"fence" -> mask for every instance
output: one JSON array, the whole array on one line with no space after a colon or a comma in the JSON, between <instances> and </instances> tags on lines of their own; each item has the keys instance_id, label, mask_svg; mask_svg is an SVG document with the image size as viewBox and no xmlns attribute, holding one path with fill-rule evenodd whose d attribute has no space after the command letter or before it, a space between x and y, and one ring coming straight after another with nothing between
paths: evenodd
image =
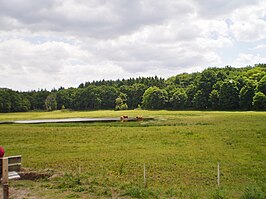
<instances>
[{"instance_id":1,"label":"fence","mask_svg":"<svg viewBox=\"0 0 266 199\"><path fill-rule=\"evenodd\" d=\"M104 164L94 163L80 164L75 166L72 164L68 170L75 173L84 174L97 178L105 178L111 181L125 183L129 183L144 187L149 187L184 186L195 186L193 185L202 186L221 186L235 182L248 181L256 175L258 174L257 167L263 168L256 164L229 163L213 162L201 164L199 163L195 164L191 163L190 165L186 164L170 163L165 162L163 163L141 163L123 162L119 164ZM263 172L265 173L265 168Z\"/></svg>"}]
</instances>

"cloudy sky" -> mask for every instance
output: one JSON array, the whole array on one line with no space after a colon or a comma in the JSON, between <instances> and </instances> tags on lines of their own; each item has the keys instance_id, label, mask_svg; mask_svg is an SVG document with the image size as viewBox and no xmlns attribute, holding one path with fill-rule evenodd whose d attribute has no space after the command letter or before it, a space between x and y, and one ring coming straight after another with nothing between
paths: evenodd
<instances>
[{"instance_id":1,"label":"cloudy sky","mask_svg":"<svg viewBox=\"0 0 266 199\"><path fill-rule=\"evenodd\" d=\"M266 63L266 0L260 0L22 0L0 0L0 87L6 87L18 90L27 90L45 88L49 89L61 87L77 87L81 82L104 79L113 79L156 75L162 77L168 77L179 73L200 71L208 67L221 67L227 65L238 67L260 63Z\"/></svg>"}]
</instances>

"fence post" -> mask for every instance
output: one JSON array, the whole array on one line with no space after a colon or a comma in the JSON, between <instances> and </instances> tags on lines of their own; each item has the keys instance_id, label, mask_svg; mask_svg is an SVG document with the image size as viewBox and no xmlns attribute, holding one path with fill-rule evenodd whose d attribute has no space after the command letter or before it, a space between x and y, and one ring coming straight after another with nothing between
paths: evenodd
<instances>
[{"instance_id":1,"label":"fence post","mask_svg":"<svg viewBox=\"0 0 266 199\"><path fill-rule=\"evenodd\" d=\"M81 167L80 164L78 170L79 174L81 174Z\"/></svg>"},{"instance_id":2,"label":"fence post","mask_svg":"<svg viewBox=\"0 0 266 199\"><path fill-rule=\"evenodd\" d=\"M220 165L218 161L217 172L217 183L219 187L220 185Z\"/></svg>"},{"instance_id":3,"label":"fence post","mask_svg":"<svg viewBox=\"0 0 266 199\"><path fill-rule=\"evenodd\" d=\"M3 157L2 160L2 179L3 195L3 199L7 199L9 198L9 194L8 179L8 159L7 157Z\"/></svg>"},{"instance_id":4,"label":"fence post","mask_svg":"<svg viewBox=\"0 0 266 199\"><path fill-rule=\"evenodd\" d=\"M147 187L146 176L146 167L144 163L144 177L143 175L144 179L144 187L146 188Z\"/></svg>"}]
</instances>

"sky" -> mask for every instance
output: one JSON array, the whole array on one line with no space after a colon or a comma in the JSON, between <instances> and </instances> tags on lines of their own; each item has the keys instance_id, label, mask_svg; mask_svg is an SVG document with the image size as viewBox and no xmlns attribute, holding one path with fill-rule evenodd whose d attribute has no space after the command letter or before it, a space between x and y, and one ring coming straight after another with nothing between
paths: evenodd
<instances>
[{"instance_id":1,"label":"sky","mask_svg":"<svg viewBox=\"0 0 266 199\"><path fill-rule=\"evenodd\" d=\"M80 83L88 81L118 79L143 76L157 76L166 78L180 73L201 71L209 67L223 67L227 65L235 67L243 67L260 63L266 63L266 0L260 0L110 0L0 0L0 88L9 88L21 91L44 89L50 89L62 87L77 87Z\"/></svg>"}]
</instances>

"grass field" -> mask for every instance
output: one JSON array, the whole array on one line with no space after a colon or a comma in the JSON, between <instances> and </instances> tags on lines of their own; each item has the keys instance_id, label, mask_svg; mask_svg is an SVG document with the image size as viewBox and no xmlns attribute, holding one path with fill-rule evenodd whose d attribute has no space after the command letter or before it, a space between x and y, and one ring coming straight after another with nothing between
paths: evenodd
<instances>
[{"instance_id":1,"label":"grass field","mask_svg":"<svg viewBox=\"0 0 266 199\"><path fill-rule=\"evenodd\" d=\"M28 190L27 197L34 196L38 198L133 198L238 198L252 194L262 198L266 191L266 112L211 112L189 111L151 111L135 110L133 111L118 111L64 112L37 112L0 114L0 121L28 119L84 117L117 117L121 115L151 117L156 120L145 122L85 123L59 124L4 124L0 125L0 145L6 149L6 155L14 155L21 154L23 158L23 166L39 172L47 171L57 175L57 177L44 179L36 181L12 181L11 186L19 190ZM217 185L217 165L219 161L221 172L220 188ZM144 185L143 173L144 163L146 168L146 180L147 186Z\"/></svg>"}]
</instances>

